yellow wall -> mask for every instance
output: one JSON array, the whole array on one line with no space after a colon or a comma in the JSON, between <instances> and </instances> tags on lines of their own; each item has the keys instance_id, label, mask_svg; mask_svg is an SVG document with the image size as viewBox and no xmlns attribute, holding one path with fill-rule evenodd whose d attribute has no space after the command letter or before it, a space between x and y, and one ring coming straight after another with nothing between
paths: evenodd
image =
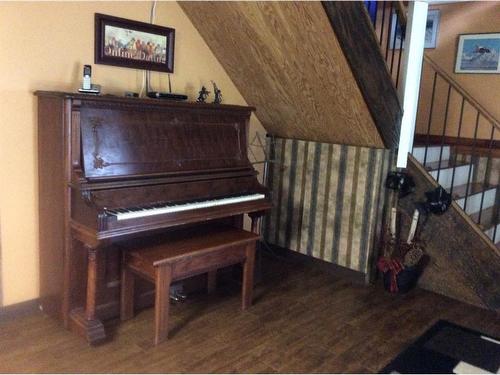
<instances>
[{"instance_id":1,"label":"yellow wall","mask_svg":"<svg viewBox=\"0 0 500 375\"><path fill-rule=\"evenodd\" d=\"M436 49L426 49L425 53L443 69L493 116L500 121L499 91L500 83L500 74L455 74L454 72L459 34L491 33L500 31L500 1L478 1L433 5L431 9L440 9L440 20ZM424 63L416 132L422 134L427 132L433 81L433 71ZM433 110L431 134L442 134L448 86L444 81L439 79L437 83ZM457 136L458 132L461 106L461 96L452 91L450 97L446 133L450 136ZM472 107L466 104L464 109L461 133L461 137L474 138L476 112ZM491 125L481 118L477 136L488 140L491 136ZM495 138L500 140L500 132L496 131Z\"/></svg>"},{"instance_id":2,"label":"yellow wall","mask_svg":"<svg viewBox=\"0 0 500 375\"><path fill-rule=\"evenodd\" d=\"M35 298L38 294L37 146L36 101L32 94L36 90L50 90L75 91L80 84L83 64L93 64L93 83L101 83L104 93L122 94L126 90L139 91L142 78L142 71L94 64L94 12L148 22L152 2L0 2L0 40L3 47L0 56L0 216L1 282L4 306ZM175 55L175 72L172 76L174 91L186 93L194 100L201 85L210 86L210 80L215 80L223 92L224 102L234 104L246 104L243 98L176 2L158 2L155 24L176 28ZM166 74L153 73L153 89L166 90ZM255 131L264 132L257 119L253 117L251 123L251 136Z\"/></svg>"}]
</instances>

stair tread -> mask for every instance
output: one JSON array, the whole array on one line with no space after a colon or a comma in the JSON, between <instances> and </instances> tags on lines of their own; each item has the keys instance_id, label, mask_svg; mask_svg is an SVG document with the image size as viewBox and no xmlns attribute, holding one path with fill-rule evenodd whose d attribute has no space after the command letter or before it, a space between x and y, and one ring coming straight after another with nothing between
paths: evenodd
<instances>
[{"instance_id":1,"label":"stair tread","mask_svg":"<svg viewBox=\"0 0 500 375\"><path fill-rule=\"evenodd\" d=\"M497 220L498 220L497 210L499 210L500 206L496 205L482 210L480 227L482 227L482 229L487 230L494 226L494 225L498 224ZM477 212L470 215L473 221L477 223L479 218L479 212Z\"/></svg>"},{"instance_id":2,"label":"stair tread","mask_svg":"<svg viewBox=\"0 0 500 375\"><path fill-rule=\"evenodd\" d=\"M490 184L483 185L483 183L473 183L469 184L465 184L453 187L453 199L460 199L465 197L465 196L467 192L469 196L473 194L481 193L482 191L486 191L497 187L497 186ZM468 190L467 191L467 186L469 186Z\"/></svg>"},{"instance_id":3,"label":"stair tread","mask_svg":"<svg viewBox=\"0 0 500 375\"><path fill-rule=\"evenodd\" d=\"M414 144L414 149L417 148L422 148L422 149L426 147L426 143L424 142L420 142L416 141ZM428 144L427 147L430 148L441 148L441 144ZM453 145L449 144L445 144L444 143L443 148L450 147Z\"/></svg>"},{"instance_id":4,"label":"stair tread","mask_svg":"<svg viewBox=\"0 0 500 375\"><path fill-rule=\"evenodd\" d=\"M441 160L441 162L438 161L434 162L426 163L425 168L425 169L429 171L433 171L441 169L445 169L467 165L471 165L470 164L469 162L459 162L461 161L454 162L450 160Z\"/></svg>"}]
</instances>

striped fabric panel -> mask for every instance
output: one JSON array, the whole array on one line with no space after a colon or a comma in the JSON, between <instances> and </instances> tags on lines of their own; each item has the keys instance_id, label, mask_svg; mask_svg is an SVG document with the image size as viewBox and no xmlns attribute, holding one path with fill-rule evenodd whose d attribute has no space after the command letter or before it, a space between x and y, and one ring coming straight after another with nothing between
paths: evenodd
<instances>
[{"instance_id":1,"label":"striped fabric panel","mask_svg":"<svg viewBox=\"0 0 500 375\"><path fill-rule=\"evenodd\" d=\"M341 202L337 193L340 185L341 187L344 179L339 179L340 176L338 172L342 162L341 157L344 146L338 145L331 145L332 149L332 163L329 171L330 175L330 179L328 203L326 210L326 219L322 230L325 234L324 248L323 252L324 256L320 258L330 262L336 262L336 252L334 252L335 244L334 238L336 238L334 228L335 228L335 224L339 210L336 208L338 203Z\"/></svg>"},{"instance_id":2,"label":"striped fabric panel","mask_svg":"<svg viewBox=\"0 0 500 375\"><path fill-rule=\"evenodd\" d=\"M270 169L269 181L273 197L274 207L266 219L264 236L267 242L365 273L369 272L369 266L377 231L384 202L384 191L381 187L390 164L390 152L387 150L277 138L271 146L271 157L276 161Z\"/></svg>"}]
</instances>

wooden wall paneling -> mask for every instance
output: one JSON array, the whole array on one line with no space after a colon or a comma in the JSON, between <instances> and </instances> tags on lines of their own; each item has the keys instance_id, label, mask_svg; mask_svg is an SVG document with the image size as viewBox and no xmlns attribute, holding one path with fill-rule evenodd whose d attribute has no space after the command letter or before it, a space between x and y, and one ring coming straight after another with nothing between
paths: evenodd
<instances>
[{"instance_id":1,"label":"wooden wall paneling","mask_svg":"<svg viewBox=\"0 0 500 375\"><path fill-rule=\"evenodd\" d=\"M500 258L500 251L491 243L480 229L473 225L471 220L454 202L449 210L441 216L433 215L428 220L422 233L422 239L425 244L425 249L430 258L430 262L424 271L419 283L423 288L467 302L486 307L496 311L500 311ZM415 160L410 155L408 167L409 173L414 177L416 184L416 192L409 197L400 200L400 208L409 215L412 215L416 202L425 200L424 192L434 189L437 185ZM403 234L406 229L403 225Z\"/></svg>"},{"instance_id":2,"label":"wooden wall paneling","mask_svg":"<svg viewBox=\"0 0 500 375\"><path fill-rule=\"evenodd\" d=\"M360 147L279 138L272 142L272 154L277 161L274 163L270 177L270 184L273 194L274 206L266 222L265 239L271 244L292 250L367 274L371 271L379 215L384 201L381 187L389 166L390 150Z\"/></svg>"},{"instance_id":3,"label":"wooden wall paneling","mask_svg":"<svg viewBox=\"0 0 500 375\"><path fill-rule=\"evenodd\" d=\"M377 147L385 147L382 139L350 69L322 6L319 2L180 2L181 6L231 78L249 105L257 107L257 116L269 134L289 138Z\"/></svg>"},{"instance_id":4,"label":"wooden wall paneling","mask_svg":"<svg viewBox=\"0 0 500 375\"><path fill-rule=\"evenodd\" d=\"M398 145L402 111L396 90L382 55L370 20L366 12L363 2L357 1L323 1L322 4L351 69L376 125L386 147L393 148Z\"/></svg>"}]
</instances>

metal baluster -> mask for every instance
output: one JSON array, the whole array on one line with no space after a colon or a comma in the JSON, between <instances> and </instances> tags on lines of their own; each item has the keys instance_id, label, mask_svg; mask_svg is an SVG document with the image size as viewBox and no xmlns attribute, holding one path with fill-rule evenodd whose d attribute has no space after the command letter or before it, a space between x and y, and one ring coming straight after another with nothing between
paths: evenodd
<instances>
[{"instance_id":1,"label":"metal baluster","mask_svg":"<svg viewBox=\"0 0 500 375\"><path fill-rule=\"evenodd\" d=\"M403 48L403 44L405 39L406 29L406 25L404 25L404 29L402 26L402 32L400 41L400 45L398 62L396 80L396 88L398 88L400 72L401 61L403 52L402 50Z\"/></svg>"},{"instance_id":2,"label":"metal baluster","mask_svg":"<svg viewBox=\"0 0 500 375\"><path fill-rule=\"evenodd\" d=\"M451 89L451 85L449 85L447 95L447 99L445 109L445 115L443 129L441 140L441 145L439 159L438 165L437 180L439 184L440 171L441 169L442 156L446 131L448 114L449 104Z\"/></svg>"},{"instance_id":3,"label":"metal baluster","mask_svg":"<svg viewBox=\"0 0 500 375\"><path fill-rule=\"evenodd\" d=\"M492 124L492 129L490 139L488 155L487 162L486 161L485 175L483 180L482 193L480 207L479 215L478 220L478 224L482 223L481 222L482 211L484 200L484 196L486 191L487 179L491 167L492 149L494 138L495 127Z\"/></svg>"},{"instance_id":4,"label":"metal baluster","mask_svg":"<svg viewBox=\"0 0 500 375\"><path fill-rule=\"evenodd\" d=\"M496 213L494 213L495 217L494 224L493 241L496 245L497 241L496 240L497 228L498 230L499 216L500 216L499 214L500 210L497 206L496 209Z\"/></svg>"},{"instance_id":5,"label":"metal baluster","mask_svg":"<svg viewBox=\"0 0 500 375\"><path fill-rule=\"evenodd\" d=\"M469 190L470 182L472 171L472 159L473 157L476 144L477 134L479 123L480 113L481 112L477 111L476 123L474 135L472 148L471 152L471 156L469 168L468 179L466 187L466 192L464 202L464 206L463 210L466 211L466 208Z\"/></svg>"},{"instance_id":6,"label":"metal baluster","mask_svg":"<svg viewBox=\"0 0 500 375\"><path fill-rule=\"evenodd\" d=\"M433 107L434 103L435 90L437 77L437 73L435 70L434 75L433 82L433 86L431 98L431 103L429 115L428 127L426 137L426 142L424 156L424 160L423 164L425 168L426 165L427 156L429 141L431 124L432 120Z\"/></svg>"},{"instance_id":7,"label":"metal baluster","mask_svg":"<svg viewBox=\"0 0 500 375\"><path fill-rule=\"evenodd\" d=\"M391 77L392 77L394 61L395 51L397 35L397 32L399 24L399 16L397 11L395 12L396 18L396 22L394 30L396 30L394 32L392 44L392 53L390 69Z\"/></svg>"},{"instance_id":8,"label":"metal baluster","mask_svg":"<svg viewBox=\"0 0 500 375\"><path fill-rule=\"evenodd\" d=\"M420 96L422 92L423 88L423 85L420 85L419 92L418 101L418 105L420 105ZM411 154L413 155L414 150L416 141L414 141L411 147ZM422 78L424 69L424 64L422 62L420 75Z\"/></svg>"},{"instance_id":9,"label":"metal baluster","mask_svg":"<svg viewBox=\"0 0 500 375\"><path fill-rule=\"evenodd\" d=\"M453 193L455 174L456 170L456 166L458 155L458 151L456 148L454 154L453 168L451 184L450 192L451 196ZM460 112L459 125L457 137L457 143L459 142L463 120L463 115L465 99L462 95L461 111Z\"/></svg>"},{"instance_id":10,"label":"metal baluster","mask_svg":"<svg viewBox=\"0 0 500 375\"><path fill-rule=\"evenodd\" d=\"M386 4L384 1L382 9L382 11L381 30L379 44L382 48L383 37L384 33L385 17L386 8Z\"/></svg>"},{"instance_id":11,"label":"metal baluster","mask_svg":"<svg viewBox=\"0 0 500 375\"><path fill-rule=\"evenodd\" d=\"M389 50L390 42L390 35L392 31L392 27L393 21L392 23L393 18L392 16L393 6L393 2L390 2L389 20L388 31L388 36L386 45L385 60L387 62Z\"/></svg>"}]
</instances>

